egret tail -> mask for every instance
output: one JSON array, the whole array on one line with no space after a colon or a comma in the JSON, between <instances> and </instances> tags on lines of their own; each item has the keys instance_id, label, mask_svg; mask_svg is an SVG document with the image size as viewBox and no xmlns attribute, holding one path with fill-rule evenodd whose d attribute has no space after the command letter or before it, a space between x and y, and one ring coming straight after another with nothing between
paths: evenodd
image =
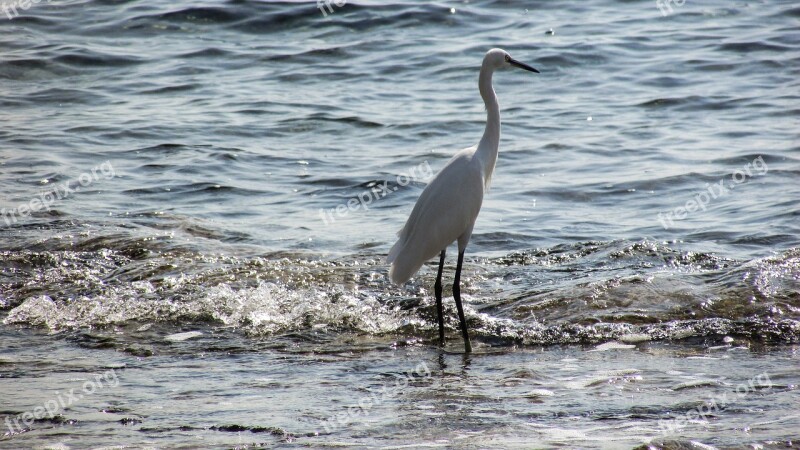
<instances>
[{"instance_id":1,"label":"egret tail","mask_svg":"<svg viewBox=\"0 0 800 450\"><path fill-rule=\"evenodd\" d=\"M394 284L401 285L410 279L420 268L425 262L434 256L439 252L434 250L429 256L430 250L419 244L417 240L416 246L414 241L410 242L401 236L391 249L387 258L387 262L391 264L389 272L389 276Z\"/></svg>"}]
</instances>

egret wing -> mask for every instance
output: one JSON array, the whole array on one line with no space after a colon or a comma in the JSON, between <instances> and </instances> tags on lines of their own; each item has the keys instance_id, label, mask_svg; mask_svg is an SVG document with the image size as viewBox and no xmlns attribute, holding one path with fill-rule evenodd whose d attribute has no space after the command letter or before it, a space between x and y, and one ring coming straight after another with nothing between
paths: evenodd
<instances>
[{"instance_id":1,"label":"egret wing","mask_svg":"<svg viewBox=\"0 0 800 450\"><path fill-rule=\"evenodd\" d=\"M405 225L399 233L399 239L390 251L387 261L391 263L390 276L393 282L400 284L408 280L424 262L436 255L472 227L480 209L483 196L483 182L480 170L473 162L474 147L457 153L422 192Z\"/></svg>"}]
</instances>

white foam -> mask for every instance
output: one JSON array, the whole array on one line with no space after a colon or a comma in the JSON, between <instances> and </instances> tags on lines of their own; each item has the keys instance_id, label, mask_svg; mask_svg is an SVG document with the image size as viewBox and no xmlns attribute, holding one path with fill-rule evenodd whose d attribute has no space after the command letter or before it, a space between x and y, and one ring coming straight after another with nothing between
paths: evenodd
<instances>
[{"instance_id":1,"label":"white foam","mask_svg":"<svg viewBox=\"0 0 800 450\"><path fill-rule=\"evenodd\" d=\"M198 337L203 335L203 333L199 331L188 331L190 332L185 332L172 334L165 337L164 339L168 341L175 342L179 342Z\"/></svg>"}]
</instances>

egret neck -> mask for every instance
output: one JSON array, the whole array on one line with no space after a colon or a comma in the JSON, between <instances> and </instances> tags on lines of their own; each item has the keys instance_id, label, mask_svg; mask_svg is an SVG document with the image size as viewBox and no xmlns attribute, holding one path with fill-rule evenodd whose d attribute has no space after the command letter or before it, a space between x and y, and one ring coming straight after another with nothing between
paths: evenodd
<instances>
[{"instance_id":1,"label":"egret neck","mask_svg":"<svg viewBox=\"0 0 800 450\"><path fill-rule=\"evenodd\" d=\"M500 126L499 105L497 97L492 85L492 77L494 70L485 60L481 68L479 78L479 90L487 111L487 121L484 133L479 143L475 156L480 161L484 182L484 189L488 189L497 158L500 136Z\"/></svg>"}]
</instances>

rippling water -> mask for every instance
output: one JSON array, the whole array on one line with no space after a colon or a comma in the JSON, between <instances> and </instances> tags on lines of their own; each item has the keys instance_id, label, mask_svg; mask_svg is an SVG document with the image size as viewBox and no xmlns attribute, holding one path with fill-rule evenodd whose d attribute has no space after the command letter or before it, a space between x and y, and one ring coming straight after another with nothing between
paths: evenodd
<instances>
[{"instance_id":1,"label":"rippling water","mask_svg":"<svg viewBox=\"0 0 800 450\"><path fill-rule=\"evenodd\" d=\"M517 2L331 2L324 15L314 2L166 2L67 0L13 7L0 16L0 379L0 421L17 418L64 391L113 369L120 381L23 427L6 426L0 447L129 445L164 447L286 445L517 447L542 446L628 448L644 443L672 448L700 445L790 446L798 428L797 365L800 315L800 9L794 2L653 1ZM385 254L423 187L456 150L478 142L486 118L476 85L481 57L491 47L501 47L543 73L505 72L494 75L503 121L499 160L464 262L465 306L477 353L462 359L452 300L446 300L450 343L443 353L435 347L434 260L402 288L387 282ZM668 422L764 374L770 378L710 417L664 431ZM329 421L374 391L403 378L407 385L347 420Z\"/></svg>"}]
</instances>

